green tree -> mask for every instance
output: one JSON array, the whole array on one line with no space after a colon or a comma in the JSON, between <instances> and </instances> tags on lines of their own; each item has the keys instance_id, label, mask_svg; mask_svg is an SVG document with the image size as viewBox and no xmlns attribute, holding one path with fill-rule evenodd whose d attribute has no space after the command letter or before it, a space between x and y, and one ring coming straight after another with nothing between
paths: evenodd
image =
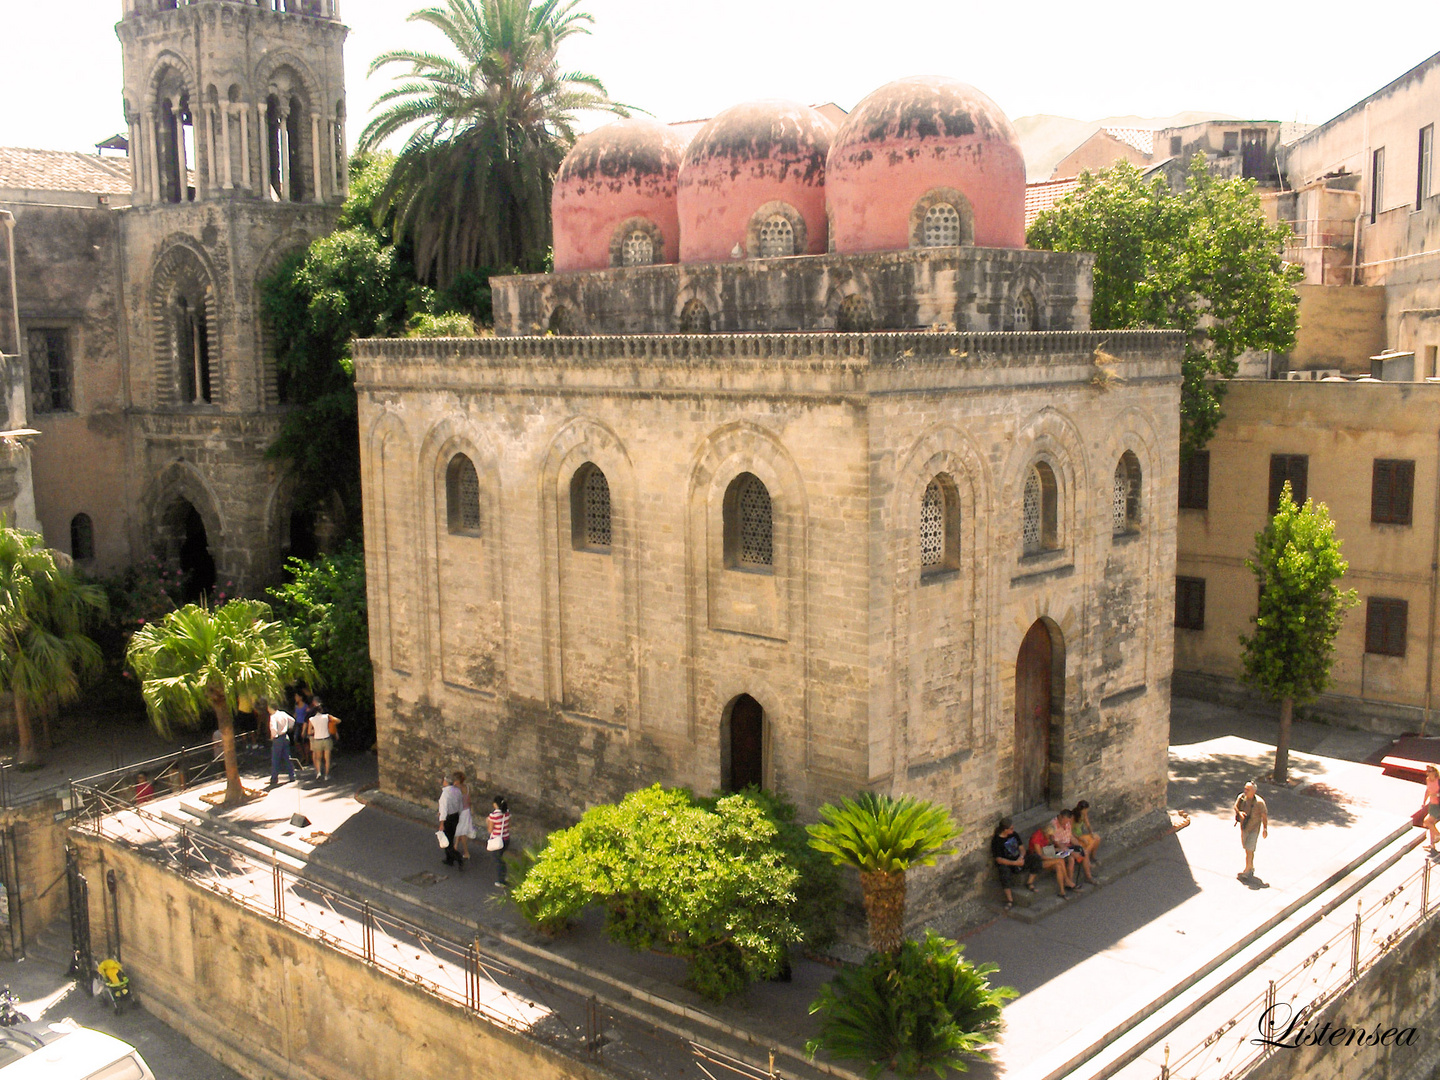
<instances>
[{"instance_id":1,"label":"green tree","mask_svg":"<svg viewBox=\"0 0 1440 1080\"><path fill-rule=\"evenodd\" d=\"M1095 329L1168 328L1185 332L1181 405L1182 452L1203 449L1220 421L1226 380L1237 372L1236 357L1248 350L1286 351L1293 347L1298 323L1298 297L1294 287L1303 275L1300 268L1282 261L1286 228L1268 223L1252 180L1216 178L1197 154L1182 190L1173 193L1160 177L1149 181L1130 163L1120 163L1097 175L1083 173L1077 191L1037 218L1026 237L1031 247L1096 253L1091 323Z\"/></svg>"},{"instance_id":2,"label":"green tree","mask_svg":"<svg viewBox=\"0 0 1440 1080\"><path fill-rule=\"evenodd\" d=\"M790 945L802 938L795 911L798 871L789 861L779 840L780 828L761 800L745 793L719 798L709 809L687 791L654 786L629 794L620 803L592 807L574 827L550 834L544 849L531 857L511 897L524 916L542 929L557 930L592 903L605 906L607 934L636 950L662 949L688 961L690 986L716 1000L742 989L749 981L774 977L783 969Z\"/></svg>"},{"instance_id":3,"label":"green tree","mask_svg":"<svg viewBox=\"0 0 1440 1080\"><path fill-rule=\"evenodd\" d=\"M316 671L306 651L296 644L284 626L273 620L270 606L258 600L236 599L212 609L200 604L189 604L138 630L131 640L126 659L142 683L142 692L152 724L167 738L173 726L198 727L212 714L221 734L227 783L224 804L235 805L243 799L235 747L233 713L241 696L279 700L287 683L316 681Z\"/></svg>"},{"instance_id":4,"label":"green tree","mask_svg":"<svg viewBox=\"0 0 1440 1080\"><path fill-rule=\"evenodd\" d=\"M101 648L85 633L92 621L107 609L103 588L77 579L66 558L47 548L41 535L0 525L0 686L12 694L18 728L18 761L29 765L38 759L31 717L31 709L48 701L68 702L77 698L83 681L102 667Z\"/></svg>"},{"instance_id":5,"label":"green tree","mask_svg":"<svg viewBox=\"0 0 1440 1080\"><path fill-rule=\"evenodd\" d=\"M609 99L598 77L561 68L558 53L565 39L589 33L592 17L576 9L580 0L445 0L444 4L415 11L408 19L432 26L445 36L454 55L408 50L385 51L371 63L370 74L393 64L404 68L395 85L376 100L379 110L360 135L360 149L373 149L401 131L409 131L381 200L382 209L395 211L397 233L412 240L420 277L446 286L467 268L510 266L539 271L550 242L550 199L554 173L574 140L577 115L594 110L625 114L624 108Z\"/></svg>"},{"instance_id":6,"label":"green tree","mask_svg":"<svg viewBox=\"0 0 1440 1080\"><path fill-rule=\"evenodd\" d=\"M1312 701L1329 686L1335 641L1346 610L1358 602L1355 590L1339 591L1337 584L1348 568L1325 504L1308 499L1302 508L1295 505L1287 480L1274 519L1255 537L1255 548L1247 563L1259 582L1260 595L1254 633L1240 636L1244 680L1281 704L1274 779L1283 784L1288 777L1288 745L1294 705Z\"/></svg>"},{"instance_id":7,"label":"green tree","mask_svg":"<svg viewBox=\"0 0 1440 1080\"><path fill-rule=\"evenodd\" d=\"M268 591L275 602L277 618L292 630L294 637L312 659L325 689L326 708L344 719L347 741L353 738L368 746L374 731L374 687L369 645L364 550L358 543L350 543L334 554L321 556L310 563L293 557L286 568L290 581Z\"/></svg>"},{"instance_id":8,"label":"green tree","mask_svg":"<svg viewBox=\"0 0 1440 1080\"><path fill-rule=\"evenodd\" d=\"M903 943L906 896L906 872L913 867L934 864L939 856L955 854L951 843L961 832L943 807L908 796L895 797L863 791L854 799L843 799L839 808L829 803L820 808L821 822L808 827L812 847L831 856L836 865L850 865L859 871L872 948L879 953L894 954Z\"/></svg>"},{"instance_id":9,"label":"green tree","mask_svg":"<svg viewBox=\"0 0 1440 1080\"><path fill-rule=\"evenodd\" d=\"M928 930L924 941L906 941L896 953L873 953L861 967L845 969L824 987L809 1012L820 1014L820 1034L805 1046L811 1059L821 1048L835 1058L863 1061L872 1080L888 1068L904 1078L928 1069L943 1078L948 1070L967 1071L971 1058L986 1058L986 1048L999 1034L1004 1002L1017 994L1009 987L991 987L988 977L998 969L992 964L975 965L963 959L961 946Z\"/></svg>"}]
</instances>

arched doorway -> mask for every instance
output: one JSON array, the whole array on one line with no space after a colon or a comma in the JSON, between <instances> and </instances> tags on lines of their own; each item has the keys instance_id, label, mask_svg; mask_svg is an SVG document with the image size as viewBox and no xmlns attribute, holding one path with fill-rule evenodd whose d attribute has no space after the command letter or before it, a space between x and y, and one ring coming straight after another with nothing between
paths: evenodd
<instances>
[{"instance_id":1,"label":"arched doorway","mask_svg":"<svg viewBox=\"0 0 1440 1080\"><path fill-rule=\"evenodd\" d=\"M207 531L202 516L189 501L183 497L177 499L165 516L166 538L170 556L177 560L182 576L182 595L186 602L196 601L213 590L217 581L216 564L209 548Z\"/></svg>"},{"instance_id":2,"label":"arched doorway","mask_svg":"<svg viewBox=\"0 0 1440 1080\"><path fill-rule=\"evenodd\" d=\"M1062 654L1045 619L1036 621L1026 634L1017 656L1015 682L1015 791L1013 811L1020 812L1046 804L1050 797L1051 732L1057 681L1063 681L1063 666L1057 676L1057 660Z\"/></svg>"},{"instance_id":3,"label":"arched doorway","mask_svg":"<svg viewBox=\"0 0 1440 1080\"><path fill-rule=\"evenodd\" d=\"M747 694L741 694L730 705L722 733L722 789L727 792L736 792L750 786L764 787L764 710L760 703Z\"/></svg>"}]
</instances>

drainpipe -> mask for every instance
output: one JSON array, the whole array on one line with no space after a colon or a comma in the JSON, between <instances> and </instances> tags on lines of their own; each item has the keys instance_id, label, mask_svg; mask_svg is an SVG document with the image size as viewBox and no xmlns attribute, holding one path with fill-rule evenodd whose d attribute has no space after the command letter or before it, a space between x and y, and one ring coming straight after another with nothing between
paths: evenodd
<instances>
[{"instance_id":1,"label":"drainpipe","mask_svg":"<svg viewBox=\"0 0 1440 1080\"><path fill-rule=\"evenodd\" d=\"M1425 701L1420 734L1424 736L1433 704L1433 683L1435 652L1435 635L1437 615L1437 587L1440 583L1440 436L1437 436L1437 446L1434 518L1432 533L1432 560L1430 570L1425 689Z\"/></svg>"}]
</instances>

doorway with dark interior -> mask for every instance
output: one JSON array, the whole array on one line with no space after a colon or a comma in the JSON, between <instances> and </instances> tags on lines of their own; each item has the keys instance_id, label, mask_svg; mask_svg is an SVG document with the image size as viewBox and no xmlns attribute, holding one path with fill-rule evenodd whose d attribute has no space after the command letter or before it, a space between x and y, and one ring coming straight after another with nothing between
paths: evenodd
<instances>
[{"instance_id":1,"label":"doorway with dark interior","mask_svg":"<svg viewBox=\"0 0 1440 1080\"><path fill-rule=\"evenodd\" d=\"M752 786L758 788L764 787L764 711L760 703L748 694L741 694L730 704L722 733L722 789L727 792L737 792Z\"/></svg>"},{"instance_id":2,"label":"doorway with dark interior","mask_svg":"<svg viewBox=\"0 0 1440 1080\"><path fill-rule=\"evenodd\" d=\"M1050 783L1051 747L1058 650L1048 621L1040 618L1030 628L1021 644L1016 663L1015 684L1015 791L1012 811L1019 813L1048 803L1052 794Z\"/></svg>"},{"instance_id":3,"label":"doorway with dark interior","mask_svg":"<svg viewBox=\"0 0 1440 1080\"><path fill-rule=\"evenodd\" d=\"M217 580L216 564L210 549L208 535L202 516L190 502L182 497L177 500L166 517L168 547L178 563L182 578L182 597L187 602L194 602L208 595L214 590Z\"/></svg>"}]
</instances>

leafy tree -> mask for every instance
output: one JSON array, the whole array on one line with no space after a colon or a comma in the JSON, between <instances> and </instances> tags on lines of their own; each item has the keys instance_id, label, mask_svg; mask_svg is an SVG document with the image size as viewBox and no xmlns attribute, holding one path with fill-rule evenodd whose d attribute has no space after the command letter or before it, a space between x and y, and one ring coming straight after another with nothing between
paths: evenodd
<instances>
[{"instance_id":1,"label":"leafy tree","mask_svg":"<svg viewBox=\"0 0 1440 1080\"><path fill-rule=\"evenodd\" d=\"M775 977L784 968L789 946L802 938L795 914L797 874L778 842L779 828L760 800L744 793L720 798L708 809L687 791L655 785L586 812L575 826L550 834L545 847L531 857L511 897L526 918L542 928L557 930L593 902L605 905L607 934L636 950L663 949L688 961L690 986L716 1001L744 988L749 981Z\"/></svg>"},{"instance_id":2,"label":"leafy tree","mask_svg":"<svg viewBox=\"0 0 1440 1080\"><path fill-rule=\"evenodd\" d=\"M1254 551L1246 561L1261 586L1254 634L1241 636L1243 679L1281 704L1274 779L1283 784L1288 778L1288 744L1294 705L1315 700L1329 685L1335 642L1345 610L1358 602L1355 590L1341 591L1336 586L1348 568L1326 506L1308 498L1302 508L1295 505L1288 480L1283 487L1278 510L1265 529L1256 534Z\"/></svg>"},{"instance_id":3,"label":"leafy tree","mask_svg":"<svg viewBox=\"0 0 1440 1080\"><path fill-rule=\"evenodd\" d=\"M99 586L79 580L65 558L45 547L43 537L35 533L0 525L0 687L12 694L17 722L19 746L16 760L23 764L34 763L38 757L30 710L52 699L64 703L77 698L83 681L98 672L102 663L100 648L85 632L92 621L106 610L105 592Z\"/></svg>"},{"instance_id":4,"label":"leafy tree","mask_svg":"<svg viewBox=\"0 0 1440 1080\"><path fill-rule=\"evenodd\" d=\"M364 549L352 542L333 554L321 556L310 563L294 557L287 562L288 582L268 590L276 605L275 615L286 625L313 661L324 688L327 708L344 719L347 734L368 744L374 728L374 685L369 646Z\"/></svg>"},{"instance_id":5,"label":"leafy tree","mask_svg":"<svg viewBox=\"0 0 1440 1080\"><path fill-rule=\"evenodd\" d=\"M863 1061L872 1080L887 1068L906 1078L928 1069L943 1078L948 1070L967 1071L970 1057L986 1058L986 1048L999 1033L1004 1001L1017 996L1015 989L991 986L988 977L998 969L992 964L975 965L964 959L958 944L927 930L924 942L906 941L897 953L873 953L861 967L846 969L822 989L809 1011L821 1015L820 1035L805 1046L812 1059L820 1048L836 1058Z\"/></svg>"},{"instance_id":6,"label":"leafy tree","mask_svg":"<svg viewBox=\"0 0 1440 1080\"><path fill-rule=\"evenodd\" d=\"M956 849L949 844L960 832L943 807L908 796L895 797L863 791L856 799L843 799L839 807L827 803L819 809L822 822L808 827L811 847L830 855L835 865L850 865L859 871L872 948L886 954L898 952L903 941L907 870L915 866L933 865L939 856L953 854Z\"/></svg>"},{"instance_id":7,"label":"leafy tree","mask_svg":"<svg viewBox=\"0 0 1440 1080\"><path fill-rule=\"evenodd\" d=\"M1237 371L1236 357L1248 350L1286 351L1293 347L1298 323L1298 297L1293 286L1303 277L1301 269L1282 260L1286 229L1267 222L1253 180L1215 178L1197 154L1182 191L1172 192L1161 177L1149 181L1132 165L1122 162L1097 175L1083 173L1077 191L1037 218L1026 237L1031 247L1096 253L1091 323L1095 329L1168 328L1185 332L1181 404L1182 450L1187 453L1204 447L1221 419L1225 382Z\"/></svg>"},{"instance_id":8,"label":"leafy tree","mask_svg":"<svg viewBox=\"0 0 1440 1080\"><path fill-rule=\"evenodd\" d=\"M381 200L382 209L395 211L397 232L414 241L415 263L423 278L445 286L467 269L513 265L538 272L549 244L551 192L554 174L575 138L576 115L587 111L626 112L609 99L598 77L561 68L557 52L566 38L588 34L592 17L576 9L580 0L447 0L442 4L413 12L409 20L428 24L444 34L454 55L398 49L382 53L370 65L370 74L393 64L403 68L396 85L376 99L379 110L360 135L361 150L373 149L400 132L409 131Z\"/></svg>"},{"instance_id":9,"label":"leafy tree","mask_svg":"<svg viewBox=\"0 0 1440 1080\"><path fill-rule=\"evenodd\" d=\"M213 609L191 603L136 631L127 652L128 663L142 681L142 692L152 724L167 738L173 725L197 728L212 712L221 734L227 784L224 805L236 805L243 799L235 747L233 713L240 696L279 700L287 683L316 681L316 670L306 651L295 643L284 626L273 620L270 605L255 600L235 599Z\"/></svg>"}]
</instances>

